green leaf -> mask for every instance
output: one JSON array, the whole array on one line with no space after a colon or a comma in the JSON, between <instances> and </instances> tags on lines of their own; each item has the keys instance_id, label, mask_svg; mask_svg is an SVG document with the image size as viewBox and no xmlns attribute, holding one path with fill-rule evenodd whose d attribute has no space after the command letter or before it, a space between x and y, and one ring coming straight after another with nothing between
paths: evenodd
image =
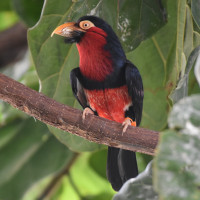
<instances>
[{"instance_id":1,"label":"green leaf","mask_svg":"<svg viewBox=\"0 0 200 200\"><path fill-rule=\"evenodd\" d=\"M1 105L2 107L2 118L0 122L0 126L2 125L6 125L15 120L20 119L26 119L28 117L24 112L20 111L15 108L4 102L3 101Z\"/></svg>"},{"instance_id":2,"label":"green leaf","mask_svg":"<svg viewBox=\"0 0 200 200\"><path fill-rule=\"evenodd\" d=\"M187 4L186 9L186 19L185 24L184 41L184 54L186 58L186 60L187 60L192 51L194 47L193 46L193 21L192 17L191 10Z\"/></svg>"},{"instance_id":3,"label":"green leaf","mask_svg":"<svg viewBox=\"0 0 200 200\"><path fill-rule=\"evenodd\" d=\"M4 1L0 1L0 11L7 11L11 10L11 5L10 4L11 0L8 0Z\"/></svg>"},{"instance_id":4,"label":"green leaf","mask_svg":"<svg viewBox=\"0 0 200 200\"><path fill-rule=\"evenodd\" d=\"M1 126L0 141L0 150L14 137L21 128L22 127L22 123L18 123L20 122L20 120L16 120L12 122L12 126L6 125L2 127Z\"/></svg>"},{"instance_id":5,"label":"green leaf","mask_svg":"<svg viewBox=\"0 0 200 200\"><path fill-rule=\"evenodd\" d=\"M23 22L29 27L31 27L36 24L40 17L42 8L44 1L45 0L12 0L12 3L13 7Z\"/></svg>"},{"instance_id":6,"label":"green leaf","mask_svg":"<svg viewBox=\"0 0 200 200\"><path fill-rule=\"evenodd\" d=\"M166 5L166 0L162 1L152 0L154 1L142 0L144 1L138 0L134 1L134 3L130 0L121 0L118 5L115 5L119 7L118 8L117 18L116 19L115 15L112 16L113 20L117 19L117 30L114 23L114 27L118 34L120 38L125 49L128 51L135 49L142 41L151 36L158 30L167 22L166 15L166 11L162 4ZM104 16L106 15L101 15Z\"/></svg>"},{"instance_id":7,"label":"green leaf","mask_svg":"<svg viewBox=\"0 0 200 200\"><path fill-rule=\"evenodd\" d=\"M200 0L192 0L191 3L192 14L194 19L194 20L200 29L200 11L199 13L200 9Z\"/></svg>"},{"instance_id":8,"label":"green leaf","mask_svg":"<svg viewBox=\"0 0 200 200\"><path fill-rule=\"evenodd\" d=\"M194 31L193 33L195 34L193 35L194 41L193 39L194 46L195 48L200 45L200 34L198 32Z\"/></svg>"},{"instance_id":9,"label":"green leaf","mask_svg":"<svg viewBox=\"0 0 200 200\"><path fill-rule=\"evenodd\" d=\"M6 69L0 70L0 72L20 82L33 89L38 90L39 86L38 78L34 68L30 66L29 56L26 52L25 58L23 58L23 64L22 66L22 61L20 61L11 66L4 68ZM2 101L0 113L1 111L0 125L3 124L5 125L6 124L14 120L19 119L25 119L29 116L25 114L25 113L18 110L8 104ZM20 66L20 71L19 69Z\"/></svg>"},{"instance_id":10,"label":"green leaf","mask_svg":"<svg viewBox=\"0 0 200 200\"><path fill-rule=\"evenodd\" d=\"M39 82L38 77L36 73L35 69L32 65L27 72L26 70L26 73L20 78L20 82L27 86L28 87L33 89L37 91L39 90Z\"/></svg>"},{"instance_id":11,"label":"green leaf","mask_svg":"<svg viewBox=\"0 0 200 200\"><path fill-rule=\"evenodd\" d=\"M134 199L141 200L157 200L158 198L158 196L156 192L154 191L152 183L152 163L149 163L144 172L140 173L136 178L133 178L127 181L122 187L118 193L114 196L113 200L130 200Z\"/></svg>"},{"instance_id":12,"label":"green leaf","mask_svg":"<svg viewBox=\"0 0 200 200\"><path fill-rule=\"evenodd\" d=\"M95 152L92 154L91 155L89 159L89 163L90 167L93 167L91 168L102 177L106 179L107 181L106 170L107 154L107 148L106 150L102 150L102 151Z\"/></svg>"},{"instance_id":13,"label":"green leaf","mask_svg":"<svg viewBox=\"0 0 200 200\"><path fill-rule=\"evenodd\" d=\"M186 67L185 66L183 62L182 56L184 45L183 40L184 42L184 32L186 16L187 8L186 0L178 0L177 7L177 20L178 20L177 24L177 28L176 45L176 61L176 65L178 73L177 75L179 75L179 72Z\"/></svg>"},{"instance_id":14,"label":"green leaf","mask_svg":"<svg viewBox=\"0 0 200 200\"><path fill-rule=\"evenodd\" d=\"M186 129L190 129L186 131L192 132L191 126L192 127L196 127L199 131L200 132L200 127L198 127L200 124L200 95L191 95L193 96L189 97L183 99L176 104L175 105L171 113L170 114L168 122L169 122L169 127L175 129L173 128ZM181 113L184 111L184 114Z\"/></svg>"},{"instance_id":15,"label":"green leaf","mask_svg":"<svg viewBox=\"0 0 200 200\"><path fill-rule=\"evenodd\" d=\"M153 156L151 156L149 155L136 152L136 155L138 167L139 173L143 172L146 168L146 167L151 160L153 160Z\"/></svg>"},{"instance_id":16,"label":"green leaf","mask_svg":"<svg viewBox=\"0 0 200 200\"><path fill-rule=\"evenodd\" d=\"M183 44L184 36L183 38L184 27L185 21L186 9L185 1L177 1L167 1L168 15L169 16L168 23L155 34L152 38L145 41L135 50L128 54L128 58L138 67L142 77L144 86L144 105L142 122L142 126L152 129L156 130L160 130L164 128L167 124L167 116L171 102L168 98L169 94L173 91L179 78L179 75L181 71L182 59L181 61L183 50Z\"/></svg>"},{"instance_id":17,"label":"green leaf","mask_svg":"<svg viewBox=\"0 0 200 200\"><path fill-rule=\"evenodd\" d=\"M186 67L183 73L181 74L183 74L180 78L178 84L176 88L171 94L171 98L172 98L174 103L178 102L179 100L188 95L188 83L189 75L191 70L194 65L197 58L200 53L200 46L199 46L193 50L188 59Z\"/></svg>"},{"instance_id":18,"label":"green leaf","mask_svg":"<svg viewBox=\"0 0 200 200\"><path fill-rule=\"evenodd\" d=\"M0 132L0 138L3 139L3 144L1 141L0 156L0 178L0 199L12 200L15 199L20 199L25 192L30 187L37 181L48 175L52 175L67 166L71 159L73 155L66 147L58 142L49 132L45 125L31 118L29 119L12 123L7 128L3 128L3 132ZM18 128L16 125L18 122Z\"/></svg>"},{"instance_id":19,"label":"green leaf","mask_svg":"<svg viewBox=\"0 0 200 200\"><path fill-rule=\"evenodd\" d=\"M200 181L199 170L200 162L198 158L200 150L199 145L200 140L196 137L192 137L188 135L181 135L175 131L170 130L162 133L162 136L158 150L156 165L155 179L156 179L155 183L157 188L157 193L158 191L163 200L180 200L178 199L185 200L191 199L198 200L200 197L199 185Z\"/></svg>"},{"instance_id":20,"label":"green leaf","mask_svg":"<svg viewBox=\"0 0 200 200\"><path fill-rule=\"evenodd\" d=\"M200 150L200 95L194 95L190 97L184 98L177 103L174 107L170 115L169 120L169 124L170 128L180 129L180 131L168 130L162 133L157 151L157 155L155 158L155 165L154 174L156 189L160 196L164 200L172 200L177 199L186 200L191 199L196 200L200 199L200 173L199 175L200 167L200 160L198 159Z\"/></svg>"},{"instance_id":21,"label":"green leaf","mask_svg":"<svg viewBox=\"0 0 200 200\"><path fill-rule=\"evenodd\" d=\"M107 149L103 149L103 150L92 153L89 159L89 164L92 169L99 175L107 180L106 171L107 153ZM136 153L138 167L140 172L144 171L148 163L153 159L152 156L147 155L139 153Z\"/></svg>"},{"instance_id":22,"label":"green leaf","mask_svg":"<svg viewBox=\"0 0 200 200\"><path fill-rule=\"evenodd\" d=\"M68 147L69 147L69 149L76 152L89 151L99 150L103 148L103 145L97 144L89 141L78 136L66 133L65 131L59 130L57 128L50 126L48 126L49 130L54 134L57 139Z\"/></svg>"},{"instance_id":23,"label":"green leaf","mask_svg":"<svg viewBox=\"0 0 200 200\"><path fill-rule=\"evenodd\" d=\"M99 175L96 171L91 168L90 161L91 153L82 153L77 159L73 165L70 170L70 175L68 176L63 177L61 184L61 186L58 190L55 195L51 200L58 200L56 199L63 200L69 199L94 200L98 199L101 200L110 200L114 194L115 193L112 188L110 184L106 179ZM102 162L101 165L104 169L103 163Z\"/></svg>"},{"instance_id":24,"label":"green leaf","mask_svg":"<svg viewBox=\"0 0 200 200\"><path fill-rule=\"evenodd\" d=\"M17 13L15 13L11 11L3 11L5 12L0 12L0 31L1 31L5 30L9 28L20 20L18 18L16 14ZM8 2L6 1L0 1L3 2ZM0 8L1 10L1 5ZM2 67L2 62L1 65Z\"/></svg>"},{"instance_id":25,"label":"green leaf","mask_svg":"<svg viewBox=\"0 0 200 200\"><path fill-rule=\"evenodd\" d=\"M195 71L195 75L199 85L200 87L200 52L199 50L199 54L197 59L196 62L194 69Z\"/></svg>"}]
</instances>

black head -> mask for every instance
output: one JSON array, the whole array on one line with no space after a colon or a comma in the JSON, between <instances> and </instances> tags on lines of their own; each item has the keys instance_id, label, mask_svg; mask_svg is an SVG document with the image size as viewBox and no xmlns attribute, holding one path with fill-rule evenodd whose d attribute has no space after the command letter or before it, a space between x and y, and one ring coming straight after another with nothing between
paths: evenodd
<instances>
[{"instance_id":1,"label":"black head","mask_svg":"<svg viewBox=\"0 0 200 200\"><path fill-rule=\"evenodd\" d=\"M76 42L77 43L81 42L81 40L84 40L84 37L87 33L88 32L92 30L97 34L101 34L105 37L106 41L105 50L109 51L116 62L116 64L120 66L125 62L126 58L123 50L119 40L117 36L110 25L107 22L100 18L95 16L83 16L76 21L78 22L69 22L62 25L56 28L52 34L52 36L55 34L61 35L65 37L65 41L68 43L72 43ZM92 27L96 27L100 29L97 29ZM101 33L106 33L104 34Z\"/></svg>"}]
</instances>

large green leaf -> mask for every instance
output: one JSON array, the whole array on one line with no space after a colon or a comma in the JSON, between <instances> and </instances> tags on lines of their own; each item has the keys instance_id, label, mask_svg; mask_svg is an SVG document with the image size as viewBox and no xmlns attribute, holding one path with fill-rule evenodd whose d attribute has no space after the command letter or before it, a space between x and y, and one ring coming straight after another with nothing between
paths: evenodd
<instances>
[{"instance_id":1,"label":"large green leaf","mask_svg":"<svg viewBox=\"0 0 200 200\"><path fill-rule=\"evenodd\" d=\"M190 199L196 200L200 199L200 173L199 175L200 167L200 161L199 159L200 147L200 95L194 95L190 97L184 98L175 105L170 115L169 120L169 127L171 128L181 130L179 131L173 130L169 130L161 133L161 139L157 151L157 155L155 161L155 168L154 172L155 178L155 184L158 192L160 196L163 200L176 200L183 199L187 200Z\"/></svg>"},{"instance_id":2,"label":"large green leaf","mask_svg":"<svg viewBox=\"0 0 200 200\"><path fill-rule=\"evenodd\" d=\"M171 104L176 102L179 99L187 95L187 87L188 75L193 65L198 54L198 49L195 49L192 54L193 49L200 45L200 40L198 40L198 33L193 30L193 23L191 15L191 11L185 0L184 1L178 0L179 1L168 0L167 4L168 16L168 23L155 34L152 38L145 41L135 50L128 54L128 58L139 68L143 79L144 87L144 107L142 125L143 126L156 130L162 130L167 124L167 117ZM193 76L191 82L193 83L192 87L194 87L195 80Z\"/></svg>"},{"instance_id":3,"label":"large green leaf","mask_svg":"<svg viewBox=\"0 0 200 200\"><path fill-rule=\"evenodd\" d=\"M143 126L156 130L162 129L166 126L167 122L167 116L169 108L168 96L173 90L179 77L180 69L180 58L182 54L183 50L183 38L185 18L185 0L180 2L180 0L178 1L169 0L167 3L167 8L169 17L168 22L165 26L158 31L152 38L145 41L134 51L128 54L128 58L138 67L141 73L143 79L144 87L144 105L142 125Z\"/></svg>"},{"instance_id":4,"label":"large green leaf","mask_svg":"<svg viewBox=\"0 0 200 200\"><path fill-rule=\"evenodd\" d=\"M74 154L70 151L63 145L54 138L49 132L45 125L31 118L28 119L21 121L20 120L11 123L5 127L1 128L0 137L1 140L0 147L0 199L12 200L16 199L20 199L27 189L31 186L37 181L46 176L51 174L52 175L67 166L71 159Z\"/></svg>"},{"instance_id":5,"label":"large green leaf","mask_svg":"<svg viewBox=\"0 0 200 200\"><path fill-rule=\"evenodd\" d=\"M122 40L128 40L123 44L131 44L134 49L142 40L151 35L161 27L165 23L164 10L158 0L155 0L151 2L138 0L133 3L133 2L129 0L116 2L118 1L95 0L61 1L58 4L57 0L46 0L41 19L38 24L29 31L28 38L33 60L40 80L41 88L42 92L62 103L75 107L80 107L73 97L70 85L69 76L71 69L78 66L78 54L75 45L68 45L63 42L63 38L56 36L54 38L50 38L51 33L57 26L66 21L76 20L81 16L88 14L98 15L108 21L121 36ZM81 138L77 139L77 137L56 129L52 128L50 130L55 134L58 139L73 150L77 151L94 150L100 146L87 142ZM124 35L124 29L120 28L126 26L128 32ZM134 38L135 39L130 41L130 38ZM152 21L146 21L147 18ZM135 12L132 11L133 8Z\"/></svg>"},{"instance_id":6,"label":"large green leaf","mask_svg":"<svg viewBox=\"0 0 200 200\"><path fill-rule=\"evenodd\" d=\"M42 7L44 2L44 0L12 0L12 3L13 7L23 22L29 27L31 27L36 24L36 23L39 19L41 14Z\"/></svg>"},{"instance_id":7,"label":"large green leaf","mask_svg":"<svg viewBox=\"0 0 200 200\"><path fill-rule=\"evenodd\" d=\"M11 10L11 2L10 4L11 0L6 0L8 1L1 1L0 4L0 11L6 11Z\"/></svg>"},{"instance_id":8,"label":"large green leaf","mask_svg":"<svg viewBox=\"0 0 200 200\"><path fill-rule=\"evenodd\" d=\"M133 2L132 0L120 0L114 8L118 7L117 13L115 10L112 13L112 23L114 28L117 32L120 38L125 49L128 51L135 49L142 41L151 36L160 28L167 22L166 15L166 8L163 6L166 6L166 0L160 1L162 0L151 0L153 1L146 0L140 1L142 0L137 0ZM106 13L102 13L101 17L108 16L110 11ZM107 0L106 3L104 7L107 7ZM114 1L116 5L118 1ZM102 9L102 12L104 12L105 9ZM114 20L117 22L113 24ZM161 4L164 3L164 5ZM113 3L112 6L113 8Z\"/></svg>"},{"instance_id":9,"label":"large green leaf","mask_svg":"<svg viewBox=\"0 0 200 200\"><path fill-rule=\"evenodd\" d=\"M195 87L194 82L196 82L196 81L195 77L191 75L190 71L192 68L196 60L199 53L200 46L199 34L194 31L193 25L193 21L192 17L191 10L188 5L187 7L186 5L186 19L185 23L184 42L183 44L184 48L182 54L182 64L181 68L180 75L177 85L174 91L173 90L170 96L174 103L175 103L182 98L188 95L188 94L189 74L190 76L190 83L193 83L192 85L190 84L190 91L194 91Z\"/></svg>"},{"instance_id":10,"label":"large green leaf","mask_svg":"<svg viewBox=\"0 0 200 200\"><path fill-rule=\"evenodd\" d=\"M200 0L192 0L191 3L192 12L194 19L196 23L199 27L200 29L200 11L199 13L200 7Z\"/></svg>"},{"instance_id":11,"label":"large green leaf","mask_svg":"<svg viewBox=\"0 0 200 200\"><path fill-rule=\"evenodd\" d=\"M89 160L89 164L93 170L97 173L102 177L106 179L107 179L106 174L106 170L107 154L107 150L101 150L103 151L98 151L93 153L93 155L92 153Z\"/></svg>"},{"instance_id":12,"label":"large green leaf","mask_svg":"<svg viewBox=\"0 0 200 200\"><path fill-rule=\"evenodd\" d=\"M52 133L53 132L57 139L67 146L70 150L78 152L84 151L88 151L99 150L103 148L103 146L86 140L81 138L81 137L76 136L71 134L67 134L65 131L59 130L54 127L50 127L49 125L49 129Z\"/></svg>"},{"instance_id":13,"label":"large green leaf","mask_svg":"<svg viewBox=\"0 0 200 200\"><path fill-rule=\"evenodd\" d=\"M151 163L146 167L145 171L140 174L135 178L128 180L123 186L118 193L114 196L113 200L134 200L132 199L139 200L158 200L158 194L154 191L152 181L152 163Z\"/></svg>"}]
</instances>

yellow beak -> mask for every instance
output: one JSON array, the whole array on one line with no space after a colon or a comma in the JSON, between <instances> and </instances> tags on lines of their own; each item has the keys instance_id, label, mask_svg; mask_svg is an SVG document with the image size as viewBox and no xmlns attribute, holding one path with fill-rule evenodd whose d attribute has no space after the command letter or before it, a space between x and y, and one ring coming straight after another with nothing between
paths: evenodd
<instances>
[{"instance_id":1,"label":"yellow beak","mask_svg":"<svg viewBox=\"0 0 200 200\"><path fill-rule=\"evenodd\" d=\"M80 28L74 24L77 24L74 22L67 22L69 23L65 23L59 26L52 32L51 36L52 38L54 34L60 35L65 37L69 37L73 36L73 33L78 32L76 31L81 32L86 32Z\"/></svg>"}]
</instances>

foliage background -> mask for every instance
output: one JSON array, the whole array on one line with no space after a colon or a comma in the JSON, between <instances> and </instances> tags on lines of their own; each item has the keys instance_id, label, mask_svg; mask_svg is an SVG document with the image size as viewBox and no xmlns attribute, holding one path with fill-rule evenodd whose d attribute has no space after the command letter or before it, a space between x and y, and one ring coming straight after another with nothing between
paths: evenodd
<instances>
[{"instance_id":1,"label":"foliage background","mask_svg":"<svg viewBox=\"0 0 200 200\"><path fill-rule=\"evenodd\" d=\"M200 124L199 120L200 112L200 99L199 95L184 99L189 94L199 94L199 86L196 80L199 76L200 69L197 61L194 75L193 68L200 51L200 0L162 0L142 0L109 1L103 0L75 0L71 1L61 0L45 0L44 5L42 0L11 0L0 2L0 30L5 30L16 23L21 22L30 28L28 34L29 53L24 53L25 67L20 62L1 68L1 72L5 73L32 88L38 90L62 103L75 107L81 108L73 97L69 83L69 73L71 69L78 66L78 55L75 45L66 45L61 37L50 38L52 31L59 25L66 21L76 20L81 16L88 14L93 14L104 18L114 29L120 38L127 56L139 69L143 78L145 94L143 117L141 126L154 130L163 131L162 135L153 164L153 182L152 178L152 163L144 170L147 164L152 158L145 155L137 154L141 174L137 179L129 181L119 193L113 199L200 199L199 187L200 183L199 170L199 146ZM105 173L106 159L106 151L104 146L92 143L67 133L45 125L12 108L0 101L0 199L5 200L19 199L28 200L40 198L45 199L88 199L103 200L112 199L115 193L107 181ZM183 98L183 100L175 106L172 105ZM49 194L44 193L49 187Z\"/></svg>"}]
</instances>

